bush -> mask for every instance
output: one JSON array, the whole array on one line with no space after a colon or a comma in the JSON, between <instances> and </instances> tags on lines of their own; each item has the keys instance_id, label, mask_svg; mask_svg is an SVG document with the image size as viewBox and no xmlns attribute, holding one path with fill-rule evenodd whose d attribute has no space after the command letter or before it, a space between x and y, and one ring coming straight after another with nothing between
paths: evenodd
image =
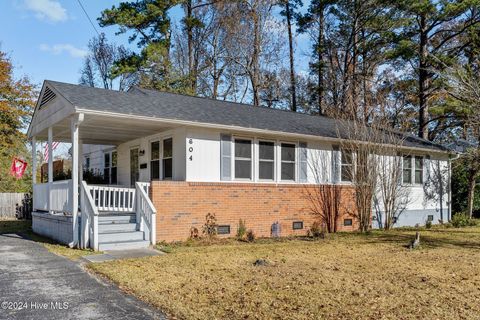
<instances>
[{"instance_id":1,"label":"bush","mask_svg":"<svg viewBox=\"0 0 480 320\"><path fill-rule=\"evenodd\" d=\"M202 231L204 235L210 238L215 237L217 234L217 223L216 218L214 214L208 213L206 216L206 220L204 225Z\"/></svg>"},{"instance_id":2,"label":"bush","mask_svg":"<svg viewBox=\"0 0 480 320\"><path fill-rule=\"evenodd\" d=\"M246 236L246 240L249 242L254 242L256 237L253 231L251 229L247 231Z\"/></svg>"},{"instance_id":3,"label":"bush","mask_svg":"<svg viewBox=\"0 0 480 320\"><path fill-rule=\"evenodd\" d=\"M316 221L315 221L307 232L307 235L310 237L318 238L319 237L324 238L325 236L325 231L323 226L320 222Z\"/></svg>"},{"instance_id":4,"label":"bush","mask_svg":"<svg viewBox=\"0 0 480 320\"><path fill-rule=\"evenodd\" d=\"M199 232L197 228L192 226L190 230L190 239L198 239L199 237Z\"/></svg>"},{"instance_id":5,"label":"bush","mask_svg":"<svg viewBox=\"0 0 480 320\"><path fill-rule=\"evenodd\" d=\"M474 226L476 225L476 221L473 220L475 219L470 219L470 218L467 214L463 213L458 213L454 215L453 214L452 220L451 222L453 226L457 228L462 227L470 226Z\"/></svg>"},{"instance_id":6,"label":"bush","mask_svg":"<svg viewBox=\"0 0 480 320\"><path fill-rule=\"evenodd\" d=\"M245 223L245 220L240 219L237 231L236 237L238 240L242 240L245 239L245 238L247 231Z\"/></svg>"},{"instance_id":7,"label":"bush","mask_svg":"<svg viewBox=\"0 0 480 320\"><path fill-rule=\"evenodd\" d=\"M430 229L432 226L432 221L428 220L427 219L425 226L426 229Z\"/></svg>"}]
</instances>

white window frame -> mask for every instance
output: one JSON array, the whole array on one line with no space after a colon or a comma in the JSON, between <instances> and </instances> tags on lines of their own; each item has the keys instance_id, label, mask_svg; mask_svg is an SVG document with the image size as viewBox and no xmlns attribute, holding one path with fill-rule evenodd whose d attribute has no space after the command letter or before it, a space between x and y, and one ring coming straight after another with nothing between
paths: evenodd
<instances>
[{"instance_id":1,"label":"white window frame","mask_svg":"<svg viewBox=\"0 0 480 320\"><path fill-rule=\"evenodd\" d=\"M415 186L423 186L425 182L425 157L424 155L412 154L403 154L402 157L402 185ZM404 158L406 157L410 157L410 177L411 181L409 182L405 182L403 172L404 174ZM421 183L417 183L415 179L415 174L417 170L415 162L416 157L417 158L421 158L422 162L421 177L422 181Z\"/></svg>"},{"instance_id":2,"label":"white window frame","mask_svg":"<svg viewBox=\"0 0 480 320\"><path fill-rule=\"evenodd\" d=\"M232 145L233 145L231 149L232 155L231 159L232 177L234 181L254 181L254 172L255 174L254 168L255 160L256 158L254 150L254 138L245 137L241 136L232 136ZM250 166L251 170L250 174L250 178L236 178L235 164L236 158L235 154L236 144L236 140L246 140L250 141L251 147L251 156L250 161L251 165ZM239 158L243 160L247 160L247 158Z\"/></svg>"},{"instance_id":3,"label":"white window frame","mask_svg":"<svg viewBox=\"0 0 480 320\"><path fill-rule=\"evenodd\" d=\"M350 166L351 168L351 174L353 174L355 169L355 153L352 151L350 151L340 148L339 171L339 175L340 173L339 179L340 183L347 184L351 184L353 181L353 177L350 177L350 180L343 180L343 167ZM344 165L342 161L344 152L349 152L351 155L351 164Z\"/></svg>"},{"instance_id":4,"label":"white window frame","mask_svg":"<svg viewBox=\"0 0 480 320\"><path fill-rule=\"evenodd\" d=\"M112 168L117 168L117 175L116 179L118 184L118 153L117 149L111 149L113 150L105 151L103 153L103 170L102 174L104 174L106 168L107 169L109 170L109 179L108 184L111 185L112 185ZM115 167L112 166L113 162L113 153L116 153L117 155L117 163ZM106 167L105 164L105 155L108 154L109 156L109 167Z\"/></svg>"},{"instance_id":5,"label":"white window frame","mask_svg":"<svg viewBox=\"0 0 480 320\"><path fill-rule=\"evenodd\" d=\"M424 178L425 168L425 157L420 155L414 155L412 158L413 164L412 169L413 175L413 179L412 181L414 185L422 185L424 184L425 176ZM422 166L421 167L421 182L416 182L416 171L417 173L416 160L418 157L419 159L420 157Z\"/></svg>"},{"instance_id":6,"label":"white window frame","mask_svg":"<svg viewBox=\"0 0 480 320\"><path fill-rule=\"evenodd\" d=\"M257 138L256 141L256 145L258 145L258 150L256 160L255 162L258 169L257 170L257 180L261 182L274 182L278 179L276 179L277 175L277 157L276 153L277 148L277 144L275 140ZM271 179L261 179L260 176L260 161L261 163L260 154L260 142L264 142L273 143L273 160L262 160L265 162L269 161L268 162L272 161L273 163L273 178Z\"/></svg>"},{"instance_id":7,"label":"white window frame","mask_svg":"<svg viewBox=\"0 0 480 320\"><path fill-rule=\"evenodd\" d=\"M161 159L162 153L162 139L160 138L156 138L148 141L148 158L149 158L148 162L150 167L149 174L150 181L154 181L152 179L152 161L158 160L159 162L159 175L158 180L162 180L162 170L161 172L162 166L162 157ZM158 142L159 146L159 154L158 159L152 159L152 144L156 142Z\"/></svg>"},{"instance_id":8,"label":"white window frame","mask_svg":"<svg viewBox=\"0 0 480 320\"><path fill-rule=\"evenodd\" d=\"M174 148L174 141L173 136L169 135L162 138L159 140L161 141L160 145L161 150L160 153L161 158L160 159L160 179L163 180L173 180L174 174L174 162L173 158ZM164 178L164 170L163 161L166 159L171 159L172 161L172 176L168 178ZM172 143L172 153L171 157L165 158L164 155L164 141L170 139L171 139Z\"/></svg>"},{"instance_id":9,"label":"white window frame","mask_svg":"<svg viewBox=\"0 0 480 320\"><path fill-rule=\"evenodd\" d=\"M284 141L280 140L278 144L279 158L278 156L279 168L279 181L283 182L292 183L297 183L298 181L298 169L299 163L298 158L299 154L298 149L298 141L293 142L291 141ZM286 180L282 179L282 163L285 161L282 161L282 144L290 144L295 146L295 153L294 168L294 172L295 176L293 180ZM292 162L287 162L290 163Z\"/></svg>"}]
</instances>

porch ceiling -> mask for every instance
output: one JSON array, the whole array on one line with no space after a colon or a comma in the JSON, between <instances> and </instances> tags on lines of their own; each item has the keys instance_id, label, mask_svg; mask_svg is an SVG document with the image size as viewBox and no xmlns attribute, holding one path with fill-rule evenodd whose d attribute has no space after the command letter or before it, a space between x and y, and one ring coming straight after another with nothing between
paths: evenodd
<instances>
[{"instance_id":1,"label":"porch ceiling","mask_svg":"<svg viewBox=\"0 0 480 320\"><path fill-rule=\"evenodd\" d=\"M155 134L173 128L172 124L162 123L154 120L142 119L143 120L122 117L118 117L99 115L92 115L84 114L84 120L79 127L79 138L85 144L117 145L134 139ZM53 127L53 140L60 142L71 142L71 122L70 118L66 118L57 123ZM45 130L36 136L37 140L47 140L49 131Z\"/></svg>"}]
</instances>

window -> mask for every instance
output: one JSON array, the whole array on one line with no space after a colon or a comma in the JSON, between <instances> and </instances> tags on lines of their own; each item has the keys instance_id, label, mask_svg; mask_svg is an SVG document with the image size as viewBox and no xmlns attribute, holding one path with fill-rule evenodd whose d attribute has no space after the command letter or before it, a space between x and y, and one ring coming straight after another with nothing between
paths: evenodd
<instances>
[{"instance_id":1,"label":"window","mask_svg":"<svg viewBox=\"0 0 480 320\"><path fill-rule=\"evenodd\" d=\"M432 215L428 215L427 217L427 221L433 222L432 221L434 220L434 216Z\"/></svg>"},{"instance_id":2,"label":"window","mask_svg":"<svg viewBox=\"0 0 480 320\"><path fill-rule=\"evenodd\" d=\"M415 159L415 175L414 180L415 178L415 184L423 184L423 157L419 156L416 156Z\"/></svg>"},{"instance_id":3,"label":"window","mask_svg":"<svg viewBox=\"0 0 480 320\"><path fill-rule=\"evenodd\" d=\"M117 151L112 151L111 157L111 161L110 178L110 184L117 184Z\"/></svg>"},{"instance_id":4,"label":"window","mask_svg":"<svg viewBox=\"0 0 480 320\"><path fill-rule=\"evenodd\" d=\"M295 175L296 153L296 148L295 144L283 143L281 145L281 180L288 180L295 181L296 177Z\"/></svg>"},{"instance_id":5,"label":"window","mask_svg":"<svg viewBox=\"0 0 480 320\"><path fill-rule=\"evenodd\" d=\"M293 221L292 228L294 230L304 229L303 228L303 221L295 221L294 223Z\"/></svg>"},{"instance_id":6,"label":"window","mask_svg":"<svg viewBox=\"0 0 480 320\"><path fill-rule=\"evenodd\" d=\"M221 235L226 234L230 234L230 225L219 225L217 228L217 234Z\"/></svg>"},{"instance_id":7,"label":"window","mask_svg":"<svg viewBox=\"0 0 480 320\"><path fill-rule=\"evenodd\" d=\"M172 179L173 169L173 143L172 138L167 139L163 140L163 156L162 160L163 174L163 179Z\"/></svg>"},{"instance_id":8,"label":"window","mask_svg":"<svg viewBox=\"0 0 480 320\"><path fill-rule=\"evenodd\" d=\"M155 141L157 142L151 142L150 153L150 179L153 180L159 180L160 178L160 145L159 141Z\"/></svg>"},{"instance_id":9,"label":"window","mask_svg":"<svg viewBox=\"0 0 480 320\"><path fill-rule=\"evenodd\" d=\"M104 183L109 184L116 184L117 182L117 151L113 151L111 152L104 153Z\"/></svg>"},{"instance_id":10,"label":"window","mask_svg":"<svg viewBox=\"0 0 480 320\"><path fill-rule=\"evenodd\" d=\"M252 173L252 151L251 140L241 139L235 139L235 179L252 179L251 171Z\"/></svg>"},{"instance_id":11,"label":"window","mask_svg":"<svg viewBox=\"0 0 480 320\"><path fill-rule=\"evenodd\" d=\"M410 156L403 156L403 183L406 184L411 184L412 182L412 157Z\"/></svg>"},{"instance_id":12,"label":"window","mask_svg":"<svg viewBox=\"0 0 480 320\"><path fill-rule=\"evenodd\" d=\"M353 224L353 220L351 219L344 219L344 226L352 226Z\"/></svg>"},{"instance_id":13,"label":"window","mask_svg":"<svg viewBox=\"0 0 480 320\"><path fill-rule=\"evenodd\" d=\"M110 178L110 153L105 153L104 156L104 173L103 177L104 179L104 183L109 184Z\"/></svg>"},{"instance_id":14,"label":"window","mask_svg":"<svg viewBox=\"0 0 480 320\"><path fill-rule=\"evenodd\" d=\"M274 142L259 141L259 179L264 180L274 180L274 153L275 155L274 148Z\"/></svg>"},{"instance_id":15,"label":"window","mask_svg":"<svg viewBox=\"0 0 480 320\"><path fill-rule=\"evenodd\" d=\"M423 184L424 166L424 160L422 156L414 156L416 157L408 156L403 156L403 184L413 184L411 183L419 184Z\"/></svg>"},{"instance_id":16,"label":"window","mask_svg":"<svg viewBox=\"0 0 480 320\"><path fill-rule=\"evenodd\" d=\"M344 182L351 182L352 180L353 168L353 159L352 152L347 150L342 150L341 155L341 181Z\"/></svg>"}]
</instances>

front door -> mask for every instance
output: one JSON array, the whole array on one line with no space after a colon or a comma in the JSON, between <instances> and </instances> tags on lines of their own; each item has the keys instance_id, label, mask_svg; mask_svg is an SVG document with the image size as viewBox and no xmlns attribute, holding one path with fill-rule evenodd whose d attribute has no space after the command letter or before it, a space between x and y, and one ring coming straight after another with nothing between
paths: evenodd
<instances>
[{"instance_id":1,"label":"front door","mask_svg":"<svg viewBox=\"0 0 480 320\"><path fill-rule=\"evenodd\" d=\"M139 179L139 149L137 148L133 148L131 149L130 150L130 182L131 186L135 186L135 184Z\"/></svg>"}]
</instances>

